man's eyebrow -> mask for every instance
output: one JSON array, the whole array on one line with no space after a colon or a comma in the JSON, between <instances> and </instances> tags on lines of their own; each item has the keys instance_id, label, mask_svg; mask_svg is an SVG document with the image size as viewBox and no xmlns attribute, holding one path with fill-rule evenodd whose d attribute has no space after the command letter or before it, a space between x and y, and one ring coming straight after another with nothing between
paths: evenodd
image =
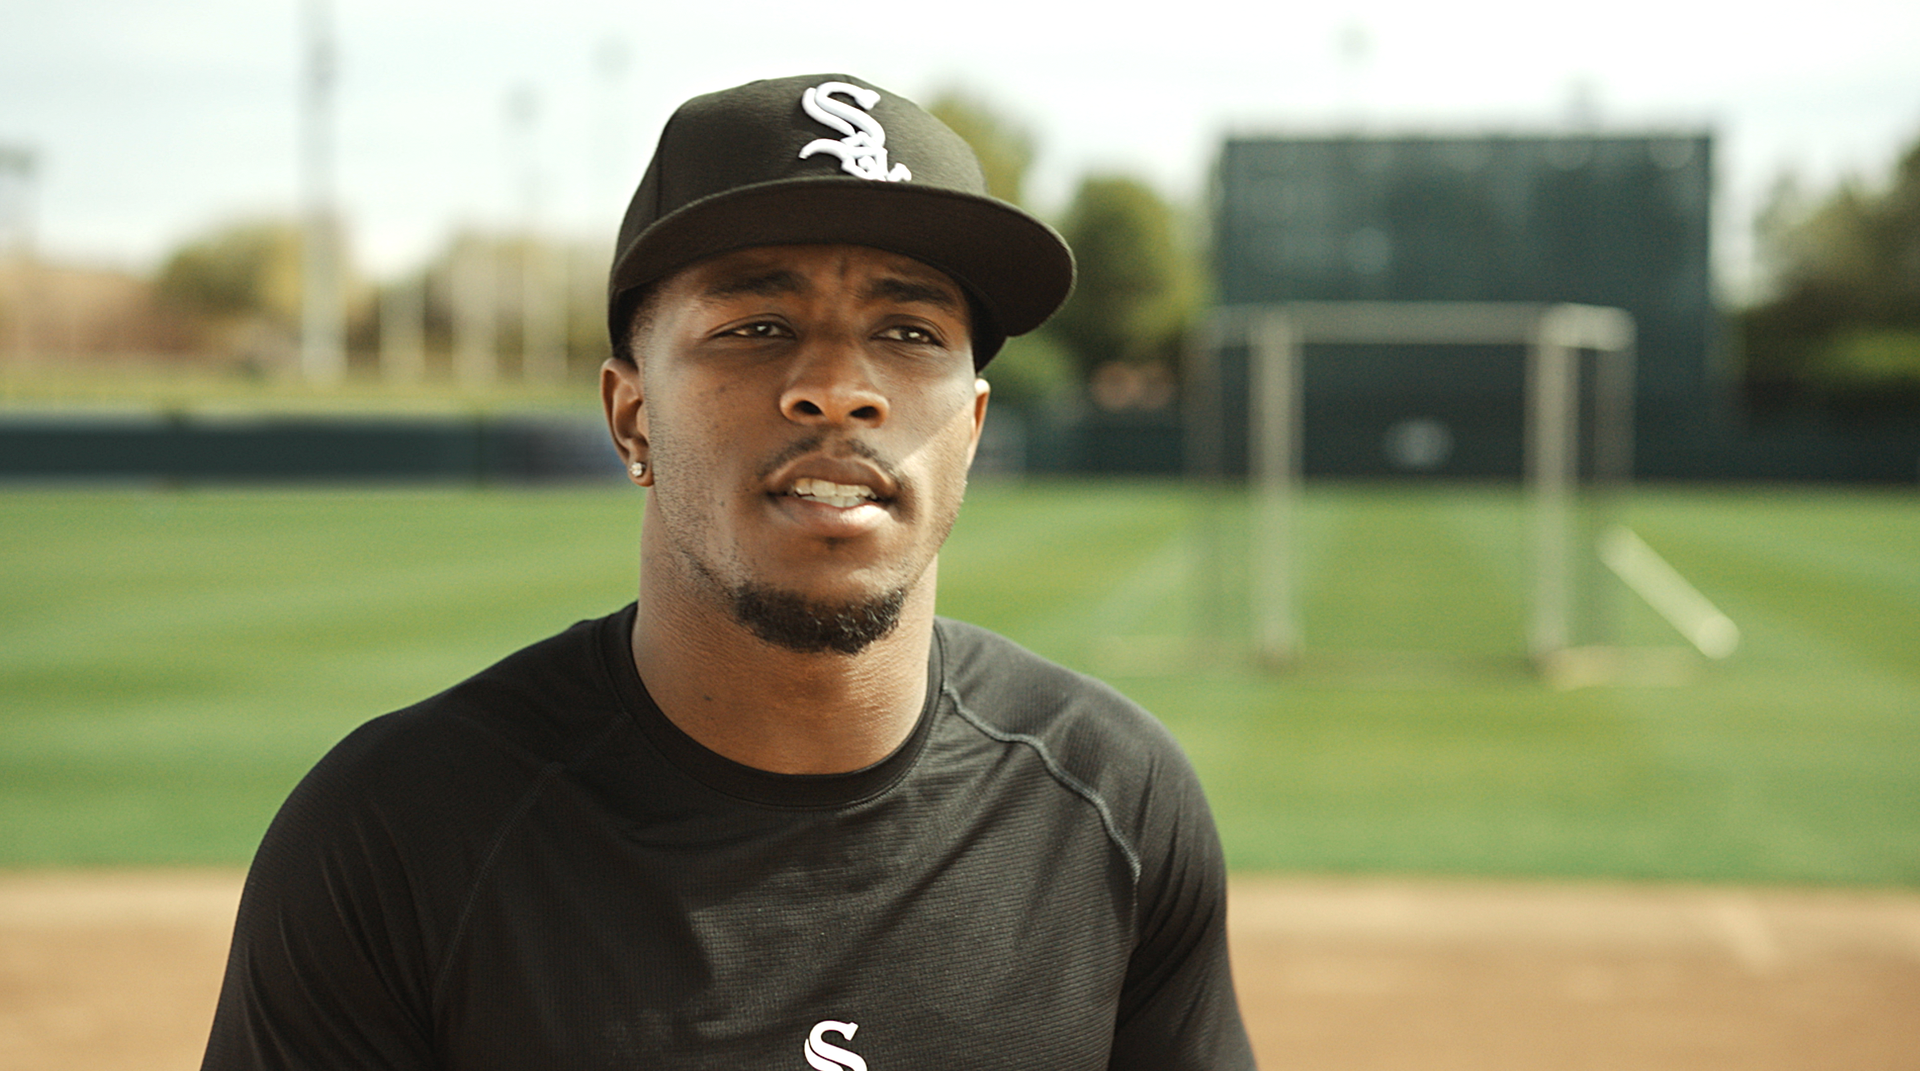
<instances>
[{"instance_id":1,"label":"man's eyebrow","mask_svg":"<svg viewBox=\"0 0 1920 1071\"><path fill-rule=\"evenodd\" d=\"M894 276L884 276L870 282L862 296L868 300L889 300L927 304L954 312L962 312L962 305L959 299L949 288L933 282Z\"/></svg>"},{"instance_id":2,"label":"man's eyebrow","mask_svg":"<svg viewBox=\"0 0 1920 1071\"><path fill-rule=\"evenodd\" d=\"M744 295L769 296L798 293L805 289L804 282L797 273L784 269L773 269L768 271L726 277L715 281L704 289L703 297L722 299Z\"/></svg>"}]
</instances>

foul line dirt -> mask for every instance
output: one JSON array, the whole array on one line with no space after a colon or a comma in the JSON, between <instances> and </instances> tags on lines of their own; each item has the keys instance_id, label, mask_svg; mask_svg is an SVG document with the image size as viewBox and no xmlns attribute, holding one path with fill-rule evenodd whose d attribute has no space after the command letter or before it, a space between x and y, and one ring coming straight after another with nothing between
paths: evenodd
<instances>
[{"instance_id":1,"label":"foul line dirt","mask_svg":"<svg viewBox=\"0 0 1920 1071\"><path fill-rule=\"evenodd\" d=\"M1233 882L1231 931L1241 1003L1264 1068L1355 1071L1533 1071L1537 1069L1775 1071L1920 1070L1920 893L1248 877ZM198 1065L242 878L236 871L0 872L0 1071L184 1071Z\"/></svg>"}]
</instances>

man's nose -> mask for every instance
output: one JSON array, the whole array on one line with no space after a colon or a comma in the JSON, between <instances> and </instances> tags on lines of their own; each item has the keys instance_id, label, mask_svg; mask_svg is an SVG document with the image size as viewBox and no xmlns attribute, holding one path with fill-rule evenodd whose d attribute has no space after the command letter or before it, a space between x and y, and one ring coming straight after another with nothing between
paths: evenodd
<instances>
[{"instance_id":1,"label":"man's nose","mask_svg":"<svg viewBox=\"0 0 1920 1071\"><path fill-rule=\"evenodd\" d=\"M792 422L807 424L859 423L877 426L885 422L889 409L887 398L874 379L871 361L851 339L821 339L810 342L799 354L781 398L781 412Z\"/></svg>"}]
</instances>

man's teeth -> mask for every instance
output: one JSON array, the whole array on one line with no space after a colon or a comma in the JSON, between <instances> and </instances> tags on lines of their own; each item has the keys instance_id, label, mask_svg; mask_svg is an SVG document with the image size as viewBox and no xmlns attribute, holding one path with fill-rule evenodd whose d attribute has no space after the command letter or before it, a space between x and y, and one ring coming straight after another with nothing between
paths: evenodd
<instances>
[{"instance_id":1,"label":"man's teeth","mask_svg":"<svg viewBox=\"0 0 1920 1071\"><path fill-rule=\"evenodd\" d=\"M872 488L856 485L843 485L820 479L804 478L794 483L791 493L795 496L842 508L851 507L876 498Z\"/></svg>"}]
</instances>

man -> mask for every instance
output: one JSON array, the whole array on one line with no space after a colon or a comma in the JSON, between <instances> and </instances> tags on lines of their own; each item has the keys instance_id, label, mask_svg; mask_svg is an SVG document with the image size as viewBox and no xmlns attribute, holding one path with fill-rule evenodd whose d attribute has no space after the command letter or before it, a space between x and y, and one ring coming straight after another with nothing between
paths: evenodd
<instances>
[{"instance_id":1,"label":"man","mask_svg":"<svg viewBox=\"0 0 1920 1071\"><path fill-rule=\"evenodd\" d=\"M957 513L989 399L978 373L1007 335L1036 327L1067 295L1072 259L1048 227L986 194L975 161L958 137L911 103L844 75L765 81L689 101L669 122L622 228L608 296L615 355L601 373L610 433L636 484L647 487L638 603L530 648L445 693L361 728L325 758L282 809L250 873L206 1068L673 1068L847 1071L1251 1067L1226 960L1222 856L1194 774L1158 723L1114 692L982 631L934 617L936 555Z\"/></svg>"}]
</instances>

